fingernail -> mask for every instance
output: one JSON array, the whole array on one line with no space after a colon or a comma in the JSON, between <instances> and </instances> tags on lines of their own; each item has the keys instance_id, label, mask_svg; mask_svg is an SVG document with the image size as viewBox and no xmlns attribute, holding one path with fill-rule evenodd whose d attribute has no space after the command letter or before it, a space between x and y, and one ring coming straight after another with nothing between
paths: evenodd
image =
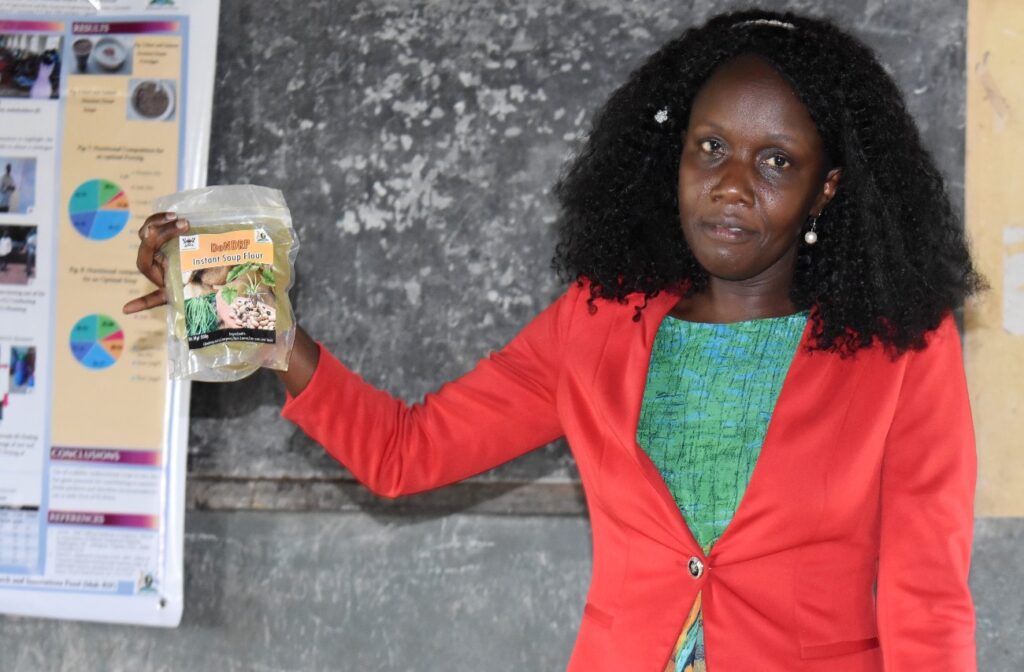
<instances>
[{"instance_id":1,"label":"fingernail","mask_svg":"<svg viewBox=\"0 0 1024 672\"><path fill-rule=\"evenodd\" d=\"M174 221L178 217L176 213L170 212L166 213L165 214L165 221L167 222Z\"/></svg>"},{"instance_id":2,"label":"fingernail","mask_svg":"<svg viewBox=\"0 0 1024 672\"><path fill-rule=\"evenodd\" d=\"M187 228L188 224L187 220L178 220L176 226L178 229L182 229L183 230Z\"/></svg>"}]
</instances>

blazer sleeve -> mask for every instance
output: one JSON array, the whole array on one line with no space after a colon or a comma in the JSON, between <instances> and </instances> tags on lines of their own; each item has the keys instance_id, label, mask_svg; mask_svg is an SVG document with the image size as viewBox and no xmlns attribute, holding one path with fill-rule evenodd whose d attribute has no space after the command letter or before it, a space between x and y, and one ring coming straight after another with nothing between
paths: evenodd
<instances>
[{"instance_id":1,"label":"blazer sleeve","mask_svg":"<svg viewBox=\"0 0 1024 672\"><path fill-rule=\"evenodd\" d=\"M967 583L973 530L973 504L976 482L976 455L974 434L958 331L950 313L929 336L925 349L910 352L896 409L886 442L881 481L881 531L877 597L879 632L885 672L911 672L942 669L976 671L974 607Z\"/></svg>"},{"instance_id":2,"label":"blazer sleeve","mask_svg":"<svg viewBox=\"0 0 1024 672\"><path fill-rule=\"evenodd\" d=\"M570 321L581 295L581 288L575 285L532 320L507 346L481 360L470 372L427 395L422 402L411 406L366 383L320 345L320 361L307 387L297 397L288 397L281 415L298 425L373 492L386 497L408 495L449 484L491 468L556 439L563 434L556 406L556 393Z\"/></svg>"}]
</instances>

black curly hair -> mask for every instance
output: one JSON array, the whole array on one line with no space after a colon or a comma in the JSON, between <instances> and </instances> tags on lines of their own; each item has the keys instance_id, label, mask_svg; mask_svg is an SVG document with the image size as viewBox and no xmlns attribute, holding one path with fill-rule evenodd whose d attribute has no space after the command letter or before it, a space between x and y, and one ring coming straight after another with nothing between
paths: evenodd
<instances>
[{"instance_id":1,"label":"black curly hair","mask_svg":"<svg viewBox=\"0 0 1024 672\"><path fill-rule=\"evenodd\" d=\"M686 296L703 291L709 279L686 245L680 226L677 183L681 152L692 100L717 66L740 54L754 54L766 60L790 83L808 109L822 139L829 163L843 170L837 193L818 219L819 241L812 247L801 241L790 298L798 309L812 309L812 348L849 354L877 339L895 354L923 347L925 333L937 327L943 316L986 285L973 266L961 222L950 201L943 179L923 144L899 90L869 48L828 21L787 13L748 10L720 15L668 42L639 67L598 112L584 148L565 168L554 189L561 209L554 266L565 279L590 280L591 308L597 299L625 301L628 295L640 291L648 299L669 288L682 287Z\"/></svg>"}]
</instances>

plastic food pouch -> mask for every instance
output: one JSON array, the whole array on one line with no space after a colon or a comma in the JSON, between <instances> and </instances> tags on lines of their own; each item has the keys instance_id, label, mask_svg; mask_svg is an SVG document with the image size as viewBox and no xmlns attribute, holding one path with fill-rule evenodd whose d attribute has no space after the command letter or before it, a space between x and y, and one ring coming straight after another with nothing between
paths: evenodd
<instances>
[{"instance_id":1,"label":"plastic food pouch","mask_svg":"<svg viewBox=\"0 0 1024 672\"><path fill-rule=\"evenodd\" d=\"M280 190L248 185L232 185L201 188L158 198L154 202L154 210L174 212L190 223L189 231L160 248L168 261L166 284L168 296L169 361L171 378L215 382L236 381L263 367L287 371L290 352L294 343L295 323L288 295L293 282L293 264L298 246L289 211Z\"/></svg>"}]
</instances>

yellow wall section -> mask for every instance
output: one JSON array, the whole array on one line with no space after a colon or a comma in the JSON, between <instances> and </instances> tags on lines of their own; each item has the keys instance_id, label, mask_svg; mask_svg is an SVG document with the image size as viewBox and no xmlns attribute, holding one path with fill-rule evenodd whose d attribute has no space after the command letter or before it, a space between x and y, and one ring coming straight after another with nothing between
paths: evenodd
<instances>
[{"instance_id":1,"label":"yellow wall section","mask_svg":"<svg viewBox=\"0 0 1024 672\"><path fill-rule=\"evenodd\" d=\"M1024 12L1024 3L1019 0L970 0L968 8L966 222L977 263L992 289L966 307L965 358L979 450L979 485L976 511L978 516L1024 516L1024 416L1021 412L1021 400L1024 395L1024 211Z\"/></svg>"}]
</instances>

